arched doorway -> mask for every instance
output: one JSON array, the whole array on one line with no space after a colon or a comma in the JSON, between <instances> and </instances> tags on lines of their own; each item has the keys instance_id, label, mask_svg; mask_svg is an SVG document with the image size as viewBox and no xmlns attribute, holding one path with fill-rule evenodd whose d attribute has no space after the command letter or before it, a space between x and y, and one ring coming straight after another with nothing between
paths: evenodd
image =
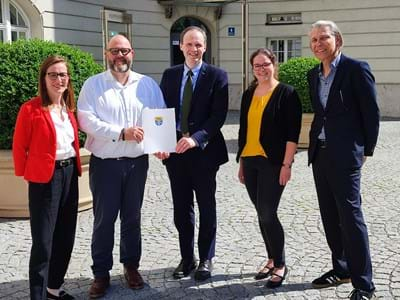
<instances>
[{"instance_id":1,"label":"arched doorway","mask_svg":"<svg viewBox=\"0 0 400 300\"><path fill-rule=\"evenodd\" d=\"M184 63L184 57L180 49L179 42L180 34L186 27L193 26L197 26L201 28L206 32L207 36L207 42L206 51L203 57L203 60L208 63L211 63L211 35L210 31L206 25L198 19L191 17L181 17L172 25L171 30L170 36L171 48L170 47L171 66Z\"/></svg>"}]
</instances>

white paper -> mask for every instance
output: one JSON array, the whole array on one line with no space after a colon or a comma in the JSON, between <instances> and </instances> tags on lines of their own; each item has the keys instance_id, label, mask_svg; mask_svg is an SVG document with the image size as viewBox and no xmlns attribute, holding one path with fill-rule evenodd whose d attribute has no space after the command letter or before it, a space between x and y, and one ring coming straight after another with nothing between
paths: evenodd
<instances>
[{"instance_id":1,"label":"white paper","mask_svg":"<svg viewBox=\"0 0 400 300\"><path fill-rule=\"evenodd\" d=\"M167 109L144 109L142 115L142 124L144 131L144 153L151 154L157 152L175 152L176 144L176 133L175 112L175 108L169 108Z\"/></svg>"}]
</instances>

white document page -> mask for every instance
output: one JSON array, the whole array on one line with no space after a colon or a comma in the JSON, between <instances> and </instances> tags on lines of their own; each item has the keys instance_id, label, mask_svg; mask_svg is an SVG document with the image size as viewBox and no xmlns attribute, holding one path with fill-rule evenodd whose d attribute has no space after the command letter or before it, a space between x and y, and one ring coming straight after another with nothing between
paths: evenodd
<instances>
[{"instance_id":1,"label":"white document page","mask_svg":"<svg viewBox=\"0 0 400 300\"><path fill-rule=\"evenodd\" d=\"M176 130L175 113L174 108L168 108L166 109L144 109L142 115L142 124L144 131L144 153L151 154L157 152L175 152L176 142Z\"/></svg>"}]
</instances>

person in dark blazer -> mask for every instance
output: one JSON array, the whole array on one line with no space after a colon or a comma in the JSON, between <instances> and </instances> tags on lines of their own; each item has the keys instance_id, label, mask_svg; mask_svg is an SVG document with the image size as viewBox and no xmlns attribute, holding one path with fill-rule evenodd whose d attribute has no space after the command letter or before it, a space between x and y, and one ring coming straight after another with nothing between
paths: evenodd
<instances>
[{"instance_id":1,"label":"person in dark blazer","mask_svg":"<svg viewBox=\"0 0 400 300\"><path fill-rule=\"evenodd\" d=\"M281 196L285 186L291 178L291 169L296 151L301 127L302 109L300 100L294 87L278 82L278 67L276 57L270 49L261 48L252 53L250 61L253 70L254 80L250 86L243 94L241 104L237 160L240 164L238 173L239 181L245 185L250 198L256 209L260 228L268 256L268 260L255 277L256 280L268 278L266 286L270 288L275 288L280 286L285 278L288 270L285 263L284 244L284 231L277 214Z\"/></svg>"},{"instance_id":2,"label":"person in dark blazer","mask_svg":"<svg viewBox=\"0 0 400 300\"><path fill-rule=\"evenodd\" d=\"M205 280L211 276L212 260L215 254L216 230L217 226L216 215L216 175L220 165L228 161L227 149L221 130L226 117L228 106L228 80L226 72L216 67L203 62L202 57L206 49L206 33L199 27L192 26L185 29L180 35L180 48L185 58L185 64L174 66L164 71L160 85L167 107L175 109L177 128L177 140L176 153L166 154L160 154L160 158L164 160L170 180L174 210L174 222L179 234L179 241L181 256L181 261L173 273L173 277L178 279L187 276L196 268L197 264L194 253L194 231L195 227L194 198L195 193L200 215L199 222L198 249L200 262L195 273L195 280Z\"/></svg>"},{"instance_id":3,"label":"person in dark blazer","mask_svg":"<svg viewBox=\"0 0 400 300\"><path fill-rule=\"evenodd\" d=\"M13 139L13 157L16 176L23 176L28 182L28 192L32 244L29 265L30 298L39 300L48 299L73 299L75 298L61 289L73 249L77 219L78 199L78 175L82 175L79 153L78 127L74 114L75 108L74 93L66 60L59 56L49 56L41 65L39 75L39 96L33 98L22 105L18 114Z\"/></svg>"},{"instance_id":4,"label":"person in dark blazer","mask_svg":"<svg viewBox=\"0 0 400 300\"><path fill-rule=\"evenodd\" d=\"M313 281L312 285L316 288L334 286L351 281L354 288L350 295L350 299L372 299L375 289L372 279L372 270L367 229L361 207L360 183L362 166L367 156L372 156L377 142L379 127L379 109L377 103L374 77L367 63L350 58L341 53L343 37L335 22L321 20L313 24L309 33L311 50L321 63L309 72L308 79L314 114L310 132L309 161L312 167L322 220L328 244L332 253L333 269Z\"/></svg>"}]
</instances>

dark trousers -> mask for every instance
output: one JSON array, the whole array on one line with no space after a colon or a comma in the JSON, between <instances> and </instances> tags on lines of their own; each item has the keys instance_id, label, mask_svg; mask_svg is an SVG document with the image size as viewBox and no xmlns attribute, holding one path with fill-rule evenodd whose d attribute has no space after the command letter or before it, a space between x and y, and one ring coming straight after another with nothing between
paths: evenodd
<instances>
[{"instance_id":1,"label":"dark trousers","mask_svg":"<svg viewBox=\"0 0 400 300\"><path fill-rule=\"evenodd\" d=\"M284 186L279 185L279 178L281 166L272 164L266 157L259 156L253 157L242 157L245 185L250 198L256 209L258 217L259 225L269 258L274 260L274 267L281 267L285 265L284 240L284 231L278 217L277 212Z\"/></svg>"},{"instance_id":2,"label":"dark trousers","mask_svg":"<svg viewBox=\"0 0 400 300\"><path fill-rule=\"evenodd\" d=\"M166 163L167 171L169 176L173 200L174 212L174 222L179 234L179 241L182 260L190 260L194 259L194 234L195 224L194 201L194 193L196 196L200 216L199 223L198 246L200 262L215 257L216 228L217 228L215 191L216 193L216 174L219 167L214 167L210 168L201 164L194 154L195 150L182 154L172 154Z\"/></svg>"},{"instance_id":3,"label":"dark trousers","mask_svg":"<svg viewBox=\"0 0 400 300\"><path fill-rule=\"evenodd\" d=\"M94 220L91 249L93 262L92 270L95 277L108 277L113 264L114 230L116 218L120 215L120 263L138 268L141 256L141 211L148 168L148 156L144 155L136 158L112 159L101 159L92 155L90 161L89 173L90 179L90 186L93 197L93 206Z\"/></svg>"},{"instance_id":4,"label":"dark trousers","mask_svg":"<svg viewBox=\"0 0 400 300\"><path fill-rule=\"evenodd\" d=\"M334 270L345 277L350 275L352 283L355 288L367 291L372 291L374 287L372 280L372 267L369 246L368 234L361 207L360 183L361 177L361 168L354 169L337 166L331 163L327 149L318 149L315 160L313 163L313 172L320 209L321 216L328 244L332 253L332 261Z\"/></svg>"},{"instance_id":5,"label":"dark trousers","mask_svg":"<svg viewBox=\"0 0 400 300\"><path fill-rule=\"evenodd\" d=\"M74 243L76 226L78 202L78 179L76 165L72 164L64 168L56 169L50 182L44 184L40 183L29 182L29 200L30 220L32 240L32 245L29 266L29 276L31 299L41 300L46 299L46 287L57 289L64 283L64 279L70 259Z\"/></svg>"}]
</instances>

